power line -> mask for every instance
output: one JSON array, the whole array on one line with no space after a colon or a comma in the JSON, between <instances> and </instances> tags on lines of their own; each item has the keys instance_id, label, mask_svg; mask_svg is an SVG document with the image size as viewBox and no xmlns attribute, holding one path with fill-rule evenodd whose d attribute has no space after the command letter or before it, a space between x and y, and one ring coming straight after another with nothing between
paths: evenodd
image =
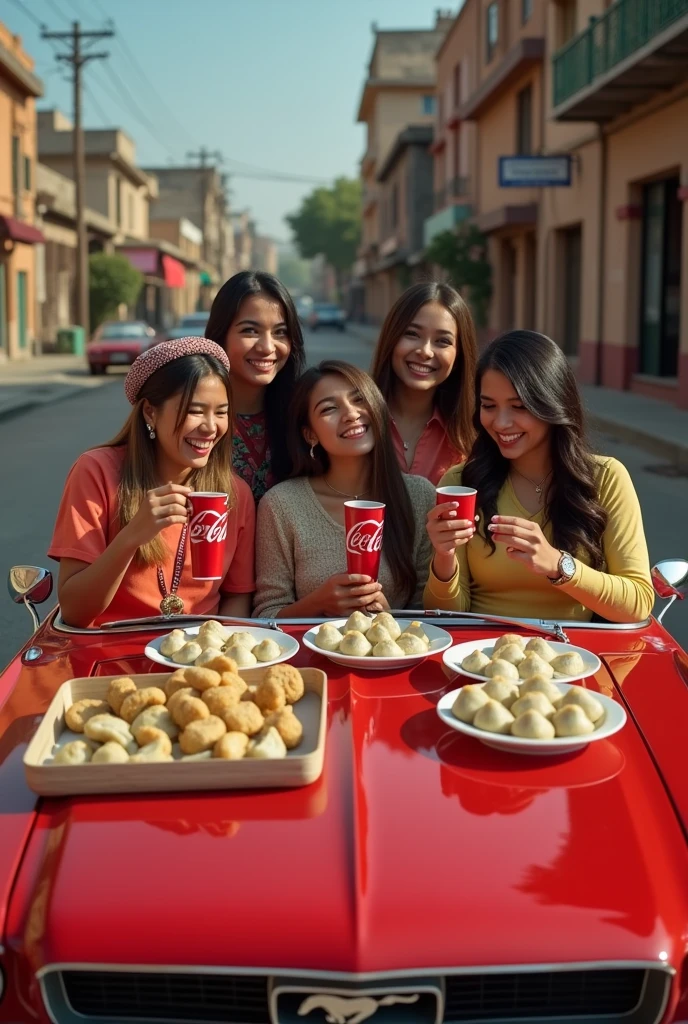
<instances>
[{"instance_id":1,"label":"power line","mask_svg":"<svg viewBox=\"0 0 688 1024\"><path fill-rule=\"evenodd\" d=\"M10 0L14 7L18 9L36 25L40 30L45 26L36 16L33 11L28 8L19 0Z\"/></svg>"},{"instance_id":2,"label":"power line","mask_svg":"<svg viewBox=\"0 0 688 1024\"><path fill-rule=\"evenodd\" d=\"M155 126L143 112L122 81L109 64L103 66L108 69L108 76L113 79L114 89L102 79L97 79L98 83L118 105L121 109L125 111L142 125L150 135L174 161L175 157L170 147L160 137Z\"/></svg>"},{"instance_id":3,"label":"power line","mask_svg":"<svg viewBox=\"0 0 688 1024\"><path fill-rule=\"evenodd\" d=\"M98 115L105 126L111 126L114 120L107 115L89 87L84 86L84 91L88 98L91 106L95 109L97 115Z\"/></svg>"},{"instance_id":4,"label":"power line","mask_svg":"<svg viewBox=\"0 0 688 1024\"><path fill-rule=\"evenodd\" d=\"M64 13L57 5L54 0L44 0L50 8L55 14L59 18L67 24L70 25L70 20Z\"/></svg>"}]
</instances>

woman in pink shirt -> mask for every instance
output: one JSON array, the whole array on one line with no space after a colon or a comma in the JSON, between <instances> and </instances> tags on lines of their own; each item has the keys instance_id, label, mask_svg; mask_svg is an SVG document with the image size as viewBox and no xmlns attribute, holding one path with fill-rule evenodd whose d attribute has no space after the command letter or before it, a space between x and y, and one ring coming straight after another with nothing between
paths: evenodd
<instances>
[{"instance_id":1,"label":"woman in pink shirt","mask_svg":"<svg viewBox=\"0 0 688 1024\"><path fill-rule=\"evenodd\" d=\"M426 477L435 485L451 466L464 461L474 439L473 416L473 382L477 357L475 327L468 307L457 291L447 284L435 282L423 282L412 286L399 298L388 314L383 325L372 362L371 374L386 399L391 415L391 431L395 449L402 471Z\"/></svg>"}]
</instances>

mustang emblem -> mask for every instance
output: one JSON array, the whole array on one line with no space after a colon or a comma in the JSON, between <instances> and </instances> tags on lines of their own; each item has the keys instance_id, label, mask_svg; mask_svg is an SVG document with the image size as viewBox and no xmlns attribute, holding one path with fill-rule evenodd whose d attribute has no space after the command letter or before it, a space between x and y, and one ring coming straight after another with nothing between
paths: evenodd
<instances>
[{"instance_id":1,"label":"mustang emblem","mask_svg":"<svg viewBox=\"0 0 688 1024\"><path fill-rule=\"evenodd\" d=\"M411 1004L417 1002L419 998L417 994L412 996L390 995L377 999L370 996L360 996L344 997L332 995L319 994L307 997L301 1004L298 1010L298 1016L306 1016L314 1010L319 1009L325 1012L327 1024L359 1024L373 1017L381 1007L399 1004Z\"/></svg>"}]
</instances>

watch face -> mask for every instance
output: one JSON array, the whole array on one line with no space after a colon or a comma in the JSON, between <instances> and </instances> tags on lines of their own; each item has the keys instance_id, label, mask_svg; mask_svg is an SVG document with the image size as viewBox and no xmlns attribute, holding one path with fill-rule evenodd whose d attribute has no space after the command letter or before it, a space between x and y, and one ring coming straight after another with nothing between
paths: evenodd
<instances>
[{"instance_id":1,"label":"watch face","mask_svg":"<svg viewBox=\"0 0 688 1024\"><path fill-rule=\"evenodd\" d=\"M560 568L561 574L571 578L574 575L576 570L575 561L569 554L564 554L560 561Z\"/></svg>"}]
</instances>

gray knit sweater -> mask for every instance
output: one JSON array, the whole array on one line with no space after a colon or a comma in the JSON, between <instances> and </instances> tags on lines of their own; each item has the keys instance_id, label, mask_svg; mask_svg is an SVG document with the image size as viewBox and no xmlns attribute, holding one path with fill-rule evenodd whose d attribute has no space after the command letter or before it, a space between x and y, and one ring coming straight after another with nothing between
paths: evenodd
<instances>
[{"instance_id":1,"label":"gray knit sweater","mask_svg":"<svg viewBox=\"0 0 688 1024\"><path fill-rule=\"evenodd\" d=\"M345 529L331 518L320 503L307 478L297 478L276 485L265 494L258 505L256 533L256 559L257 581L254 616L273 617L281 609L310 594L333 575L346 572ZM405 474L404 478L412 503L415 521L415 534L413 556L417 574L417 589L407 607L421 607L423 590L427 579L432 550L426 527L426 516L436 499L435 489L426 478ZM404 597L395 588L390 569L383 551L379 575L384 594L392 609L404 606Z\"/></svg>"}]
</instances>

